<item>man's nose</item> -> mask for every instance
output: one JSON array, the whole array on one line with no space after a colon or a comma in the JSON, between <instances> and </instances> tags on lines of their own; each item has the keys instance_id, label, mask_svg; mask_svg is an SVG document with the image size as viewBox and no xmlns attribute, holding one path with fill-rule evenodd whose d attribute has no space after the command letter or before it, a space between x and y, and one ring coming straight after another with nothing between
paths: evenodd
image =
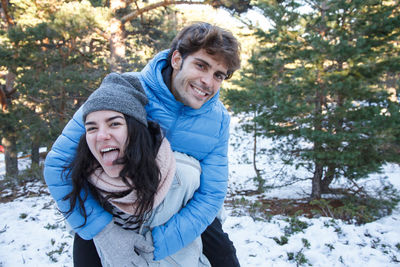
<instances>
[{"instance_id":1,"label":"man's nose","mask_svg":"<svg viewBox=\"0 0 400 267\"><path fill-rule=\"evenodd\" d=\"M204 73L201 78L201 82L208 87L211 87L213 80L213 74L211 73Z\"/></svg>"}]
</instances>

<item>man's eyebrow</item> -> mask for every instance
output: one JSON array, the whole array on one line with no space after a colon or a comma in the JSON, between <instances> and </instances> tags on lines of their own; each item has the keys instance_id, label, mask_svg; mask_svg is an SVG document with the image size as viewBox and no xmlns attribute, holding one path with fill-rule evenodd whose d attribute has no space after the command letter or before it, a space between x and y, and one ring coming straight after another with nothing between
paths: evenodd
<instances>
[{"instance_id":1,"label":"man's eyebrow","mask_svg":"<svg viewBox=\"0 0 400 267\"><path fill-rule=\"evenodd\" d=\"M225 76L225 78L228 76L227 73L225 73L221 71L218 71L215 73L220 74L224 76Z\"/></svg>"},{"instance_id":2,"label":"man's eyebrow","mask_svg":"<svg viewBox=\"0 0 400 267\"><path fill-rule=\"evenodd\" d=\"M210 64L206 61L200 58L197 58L195 57L196 60L201 62L207 66L207 67L211 67L211 64ZM215 73L222 74L225 76L228 76L228 74L222 71L218 71Z\"/></svg>"},{"instance_id":3,"label":"man's eyebrow","mask_svg":"<svg viewBox=\"0 0 400 267\"><path fill-rule=\"evenodd\" d=\"M211 67L211 65L206 61L200 58L195 58L196 60L201 61L201 62L209 67Z\"/></svg>"}]
</instances>

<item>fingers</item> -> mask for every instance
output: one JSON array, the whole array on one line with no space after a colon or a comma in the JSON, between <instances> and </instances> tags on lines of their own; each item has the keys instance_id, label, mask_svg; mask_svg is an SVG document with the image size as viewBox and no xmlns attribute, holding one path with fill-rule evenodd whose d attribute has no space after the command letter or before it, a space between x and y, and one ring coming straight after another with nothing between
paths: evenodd
<instances>
[{"instance_id":1,"label":"fingers","mask_svg":"<svg viewBox=\"0 0 400 267\"><path fill-rule=\"evenodd\" d=\"M146 261L146 262L150 263L153 262L154 258L154 254L152 253L140 253L140 254Z\"/></svg>"},{"instance_id":2,"label":"fingers","mask_svg":"<svg viewBox=\"0 0 400 267\"><path fill-rule=\"evenodd\" d=\"M132 256L132 262L133 266L143 267L148 266L148 264L146 260L140 255L138 255L135 251Z\"/></svg>"},{"instance_id":3,"label":"fingers","mask_svg":"<svg viewBox=\"0 0 400 267\"><path fill-rule=\"evenodd\" d=\"M155 251L154 250L154 248L152 240L151 231L148 231L146 235L147 236L140 235L140 237L135 244L135 249L136 249L141 252L148 253Z\"/></svg>"},{"instance_id":4,"label":"fingers","mask_svg":"<svg viewBox=\"0 0 400 267\"><path fill-rule=\"evenodd\" d=\"M153 247L152 243L151 243L147 241L143 241L141 242L137 242L135 245L135 249L136 249L140 252L149 253L154 251L154 247Z\"/></svg>"}]
</instances>

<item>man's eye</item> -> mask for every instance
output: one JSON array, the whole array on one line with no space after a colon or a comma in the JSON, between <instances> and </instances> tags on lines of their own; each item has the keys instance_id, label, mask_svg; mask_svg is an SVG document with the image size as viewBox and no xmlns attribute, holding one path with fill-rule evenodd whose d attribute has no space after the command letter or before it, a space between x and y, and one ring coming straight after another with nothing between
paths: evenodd
<instances>
[{"instance_id":1,"label":"man's eye","mask_svg":"<svg viewBox=\"0 0 400 267\"><path fill-rule=\"evenodd\" d=\"M221 81L225 80L226 76L222 74L216 74L216 76L217 80Z\"/></svg>"}]
</instances>

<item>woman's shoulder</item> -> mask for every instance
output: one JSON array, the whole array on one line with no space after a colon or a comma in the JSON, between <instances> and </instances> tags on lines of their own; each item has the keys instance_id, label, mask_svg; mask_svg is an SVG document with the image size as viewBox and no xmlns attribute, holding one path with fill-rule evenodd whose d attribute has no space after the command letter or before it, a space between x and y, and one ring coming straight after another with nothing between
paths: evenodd
<instances>
[{"instance_id":1,"label":"woman's shoulder","mask_svg":"<svg viewBox=\"0 0 400 267\"><path fill-rule=\"evenodd\" d=\"M193 157L187 154L176 151L174 151L174 154L176 162L177 167L178 169L178 165L181 167L187 166L188 167L194 168L197 171L201 173L201 166L199 161Z\"/></svg>"}]
</instances>

